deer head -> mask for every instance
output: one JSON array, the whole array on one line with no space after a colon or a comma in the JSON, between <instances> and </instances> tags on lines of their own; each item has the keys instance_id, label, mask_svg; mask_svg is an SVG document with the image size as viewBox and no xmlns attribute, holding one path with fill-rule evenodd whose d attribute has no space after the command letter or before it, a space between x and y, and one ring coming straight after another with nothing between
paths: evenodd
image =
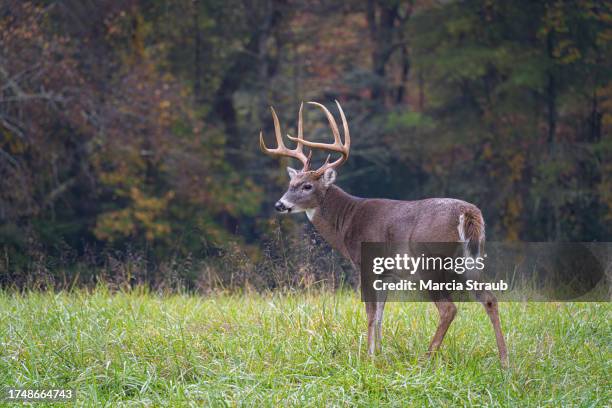
<instances>
[{"instance_id":1,"label":"deer head","mask_svg":"<svg viewBox=\"0 0 612 408\"><path fill-rule=\"evenodd\" d=\"M347 121L340 104L336 101L341 116L344 132L344 144L342 142L336 122L333 116L324 105L314 102L307 102L321 108L326 115L330 125L334 139L334 143L320 143L303 140L303 103L301 104L298 117L298 137L286 136L291 140L297 143L296 149L289 149L284 145L278 118L273 108L271 108L274 124L276 138L278 147L272 149L267 148L262 137L264 133L260 132L260 146L263 152L269 155L290 157L300 160L304 166L300 171L290 167L286 168L290 178L288 188L284 195L275 203L275 209L281 213L296 213L317 208L329 186L334 183L336 176L335 169L341 165L348 159L350 147L350 136ZM312 149L319 149L335 153L339 153L341 157L330 163L331 153L322 166L315 170L310 169ZM311 149L307 157L303 152L304 145Z\"/></svg>"}]
</instances>

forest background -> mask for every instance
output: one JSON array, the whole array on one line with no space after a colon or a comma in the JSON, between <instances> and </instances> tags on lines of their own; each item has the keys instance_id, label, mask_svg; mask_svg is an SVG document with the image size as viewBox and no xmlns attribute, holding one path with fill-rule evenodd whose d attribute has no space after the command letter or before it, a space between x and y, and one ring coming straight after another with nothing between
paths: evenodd
<instances>
[{"instance_id":1,"label":"forest background","mask_svg":"<svg viewBox=\"0 0 612 408\"><path fill-rule=\"evenodd\" d=\"M352 137L351 159L339 172L338 185L355 195L409 200L445 195L473 202L483 210L489 240L560 241L612 241L612 51L612 5L604 1L419 1L185 0L169 1L53 0L29 2L5 0L0 3L0 285L24 287L73 287L104 282L121 287L144 283L156 288L186 289L298 287L323 282L333 287L356 280L348 266L323 243L303 216L278 218L272 208L288 183L284 166L296 164L272 159L259 152L258 135L261 128L272 146L271 104L279 114L284 133L294 133L300 101L316 100L338 113L332 101L339 100L348 118ZM315 141L332 137L320 110L306 107L305 135Z\"/></svg>"}]
</instances>

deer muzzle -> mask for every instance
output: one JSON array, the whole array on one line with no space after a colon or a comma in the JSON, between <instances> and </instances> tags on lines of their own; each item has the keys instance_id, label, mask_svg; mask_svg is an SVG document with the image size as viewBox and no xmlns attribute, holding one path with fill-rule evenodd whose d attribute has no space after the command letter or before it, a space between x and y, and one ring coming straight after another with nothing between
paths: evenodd
<instances>
[{"instance_id":1,"label":"deer muzzle","mask_svg":"<svg viewBox=\"0 0 612 408\"><path fill-rule=\"evenodd\" d=\"M277 201L274 206L277 212L283 213L286 212L291 212L291 208L287 207L282 201Z\"/></svg>"}]
</instances>

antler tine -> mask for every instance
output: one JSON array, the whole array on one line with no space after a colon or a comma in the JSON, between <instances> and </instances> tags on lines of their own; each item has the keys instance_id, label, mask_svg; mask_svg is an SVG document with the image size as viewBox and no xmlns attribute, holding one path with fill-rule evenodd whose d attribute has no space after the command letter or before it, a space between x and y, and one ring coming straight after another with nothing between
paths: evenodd
<instances>
[{"instance_id":1,"label":"antler tine","mask_svg":"<svg viewBox=\"0 0 612 408\"><path fill-rule=\"evenodd\" d=\"M287 133L287 136L289 139L297 142L297 146L294 150L301 153L303 152L303 101L300 106L298 117L298 134L297 138L295 138Z\"/></svg>"},{"instance_id":2,"label":"antler tine","mask_svg":"<svg viewBox=\"0 0 612 408\"><path fill-rule=\"evenodd\" d=\"M343 126L345 142L344 140L344 146L347 152L347 157L350 150L350 148L351 142L349 129L347 120L340 104L336 99L335 101L338 107L341 117Z\"/></svg>"},{"instance_id":3,"label":"antler tine","mask_svg":"<svg viewBox=\"0 0 612 408\"><path fill-rule=\"evenodd\" d=\"M270 107L272 113L275 132L275 136L277 141L278 148L283 150L287 149L283 141L278 117L273 107Z\"/></svg>"},{"instance_id":4,"label":"antler tine","mask_svg":"<svg viewBox=\"0 0 612 408\"><path fill-rule=\"evenodd\" d=\"M323 105L317 102L311 102L313 101L307 103L320 107L324 112L327 118L331 128L334 137L334 141L336 145L342 145L342 142L340 136L338 127L334 118L330 111Z\"/></svg>"},{"instance_id":5,"label":"antler tine","mask_svg":"<svg viewBox=\"0 0 612 408\"><path fill-rule=\"evenodd\" d=\"M301 142L303 138L302 123L302 106L300 109L298 124L298 146L294 149L288 149L285 145L283 141L279 120L273 107L271 107L275 131L275 135L277 142L277 147L273 149L270 149L266 147L263 137L263 132L260 130L260 148L265 153L272 156L283 156L296 158L301 161L304 167L302 171L306 171L308 170L310 158L305 156L303 152L303 145Z\"/></svg>"},{"instance_id":6,"label":"antler tine","mask_svg":"<svg viewBox=\"0 0 612 408\"><path fill-rule=\"evenodd\" d=\"M304 106L303 102L301 102L298 117L298 139L303 142L303 106ZM298 148L299 148L301 152L303 148L303 143L299 142L298 143Z\"/></svg>"},{"instance_id":7,"label":"antler tine","mask_svg":"<svg viewBox=\"0 0 612 408\"><path fill-rule=\"evenodd\" d=\"M350 135L346 118L344 113L338 101L335 101L339 109L343 124L343 128L345 135L345 141L342 143L338 127L333 116L325 106L316 102L307 102L321 108L325 113L331 128L334 138L334 143L323 143L313 142L306 140L299 140L296 138L289 136L291 140L295 141L311 148L311 149L316 148L340 153L342 156L332 163L329 163L329 156L323 165L316 171L318 174L322 174L329 168L338 167L348 159L350 147Z\"/></svg>"}]
</instances>

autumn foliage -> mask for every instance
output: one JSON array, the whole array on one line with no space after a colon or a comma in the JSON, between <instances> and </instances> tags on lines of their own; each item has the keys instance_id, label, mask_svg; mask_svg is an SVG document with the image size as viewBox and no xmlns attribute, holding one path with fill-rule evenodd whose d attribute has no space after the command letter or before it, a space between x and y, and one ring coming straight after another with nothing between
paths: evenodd
<instances>
[{"instance_id":1,"label":"autumn foliage","mask_svg":"<svg viewBox=\"0 0 612 408\"><path fill-rule=\"evenodd\" d=\"M268 106L273 104L279 113L284 133L294 133L298 106L301 100L342 101L354 139L351 158L340 172L339 184L356 195L406 199L453 195L482 207L491 240L610 240L612 221L612 69L610 55L612 10L607 2L511 1L394 1L206 0L99 2L10 0L0 5L0 237L2 284L38 274L54 274L61 265L64 282L74 281L75 265L82 263L108 271L137 252L141 279L161 281L178 269L192 271L180 278L195 282L213 267L218 272L233 253L234 270L243 270L240 283L260 281L274 260L285 259L282 239L303 242L310 232L304 219L276 220L271 207L286 185L285 166L258 153L258 129L269 135L272 126ZM306 131L311 139L329 138L327 126L315 110L306 110Z\"/></svg>"}]
</instances>

